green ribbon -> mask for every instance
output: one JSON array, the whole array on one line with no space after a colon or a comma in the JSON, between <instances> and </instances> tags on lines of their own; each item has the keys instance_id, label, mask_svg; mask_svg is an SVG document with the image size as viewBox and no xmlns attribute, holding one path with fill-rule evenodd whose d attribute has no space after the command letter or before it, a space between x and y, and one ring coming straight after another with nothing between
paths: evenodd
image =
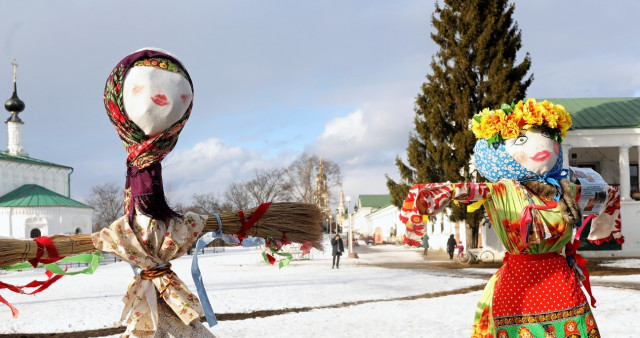
<instances>
[{"instance_id":1,"label":"green ribbon","mask_svg":"<svg viewBox=\"0 0 640 338\"><path fill-rule=\"evenodd\" d=\"M104 259L102 256L100 251L95 251L95 252L66 257L54 263L46 264L39 263L38 267L42 266L53 273L61 275L74 275L82 273L87 274L92 274L97 269L100 262ZM71 272L66 272L56 264L59 263L85 263L90 265L83 270ZM28 261L23 263L19 263L9 266L1 267L1 269L7 271L24 270L34 268Z\"/></svg>"},{"instance_id":2,"label":"green ribbon","mask_svg":"<svg viewBox=\"0 0 640 338\"><path fill-rule=\"evenodd\" d=\"M279 268L283 268L285 266L289 265L293 257L291 253L282 252L278 252L277 250L273 248L269 248L272 254L278 255L286 258L284 259L279 261ZM264 259L266 263L270 263L268 259L267 255L264 251L262 254Z\"/></svg>"}]
</instances>

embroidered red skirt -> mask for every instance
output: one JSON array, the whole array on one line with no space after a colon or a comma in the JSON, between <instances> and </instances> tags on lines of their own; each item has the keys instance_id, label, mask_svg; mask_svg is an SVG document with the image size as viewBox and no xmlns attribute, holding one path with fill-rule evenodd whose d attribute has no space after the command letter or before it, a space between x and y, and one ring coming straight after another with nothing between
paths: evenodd
<instances>
[{"instance_id":1,"label":"embroidered red skirt","mask_svg":"<svg viewBox=\"0 0 640 338\"><path fill-rule=\"evenodd\" d=\"M492 314L497 337L600 337L598 330L586 297L582 290L573 270L569 267L566 258L556 253L506 255L504 266L496 283L492 301Z\"/></svg>"}]
</instances>

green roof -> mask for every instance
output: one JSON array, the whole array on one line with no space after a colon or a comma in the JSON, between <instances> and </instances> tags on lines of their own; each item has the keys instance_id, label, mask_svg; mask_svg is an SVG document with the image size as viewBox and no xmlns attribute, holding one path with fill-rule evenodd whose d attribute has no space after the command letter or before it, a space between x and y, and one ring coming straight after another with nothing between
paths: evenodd
<instances>
[{"instance_id":1,"label":"green roof","mask_svg":"<svg viewBox=\"0 0 640 338\"><path fill-rule=\"evenodd\" d=\"M640 97L619 97L617 98L552 98L546 99L550 102L564 106L566 111L571 115L573 124L571 129L602 129L625 128L640 128Z\"/></svg>"},{"instance_id":2,"label":"green roof","mask_svg":"<svg viewBox=\"0 0 640 338\"><path fill-rule=\"evenodd\" d=\"M65 166L33 158L27 156L23 156L13 155L5 151L0 151L0 160L6 160L25 163L43 165L64 168L72 169L72 167Z\"/></svg>"},{"instance_id":3,"label":"green roof","mask_svg":"<svg viewBox=\"0 0 640 338\"><path fill-rule=\"evenodd\" d=\"M0 207L55 207L53 206L69 207L92 208L92 207L69 198L35 184L26 184L0 197Z\"/></svg>"},{"instance_id":4,"label":"green roof","mask_svg":"<svg viewBox=\"0 0 640 338\"><path fill-rule=\"evenodd\" d=\"M384 195L359 195L360 206L363 207L381 208L391 204L392 200L391 195L388 194Z\"/></svg>"}]
</instances>

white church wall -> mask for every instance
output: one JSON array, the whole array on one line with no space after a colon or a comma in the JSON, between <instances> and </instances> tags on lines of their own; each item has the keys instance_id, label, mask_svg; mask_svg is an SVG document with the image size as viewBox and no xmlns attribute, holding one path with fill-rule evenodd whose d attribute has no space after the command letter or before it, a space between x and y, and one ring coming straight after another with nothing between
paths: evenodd
<instances>
[{"instance_id":1,"label":"white church wall","mask_svg":"<svg viewBox=\"0 0 640 338\"><path fill-rule=\"evenodd\" d=\"M91 223L93 212L92 208L52 207L35 207L21 208L0 208L0 222L9 226L4 226L0 228L0 236L4 236L25 239L31 238L31 231L37 228L42 236L49 236L59 234L74 234L77 230L80 233L91 233Z\"/></svg>"},{"instance_id":2,"label":"white church wall","mask_svg":"<svg viewBox=\"0 0 640 338\"><path fill-rule=\"evenodd\" d=\"M359 208L357 212L352 214L353 230L356 238L365 237L373 237L376 228L380 228L382 236L382 240L386 242L394 242L398 237L400 240L405 233L405 225L400 222L399 217L399 209L391 204L385 208L374 210L374 208L366 207ZM348 231L348 218L343 225L344 231ZM394 229L395 234L395 238L391 237L392 229Z\"/></svg>"},{"instance_id":3,"label":"white church wall","mask_svg":"<svg viewBox=\"0 0 640 338\"><path fill-rule=\"evenodd\" d=\"M0 236L7 237L13 237L14 229L13 225L11 221L11 217L10 210L1 210L4 209L10 209L8 208L0 208L0 224L3 226L0 226Z\"/></svg>"},{"instance_id":4,"label":"white church wall","mask_svg":"<svg viewBox=\"0 0 640 338\"><path fill-rule=\"evenodd\" d=\"M36 184L55 192L64 196L69 196L68 183L70 169L66 168L47 166L36 165L11 161L0 161L0 177L4 177L0 182L0 196L4 195L26 184Z\"/></svg>"}]
</instances>

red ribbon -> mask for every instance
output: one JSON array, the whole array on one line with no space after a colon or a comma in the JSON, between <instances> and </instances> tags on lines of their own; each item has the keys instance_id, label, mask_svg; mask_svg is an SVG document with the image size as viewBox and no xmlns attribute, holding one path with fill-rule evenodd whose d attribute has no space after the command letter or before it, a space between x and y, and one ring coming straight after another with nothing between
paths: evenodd
<instances>
[{"instance_id":1,"label":"red ribbon","mask_svg":"<svg viewBox=\"0 0 640 338\"><path fill-rule=\"evenodd\" d=\"M38 266L38 263L48 264L53 263L63 258L64 257L60 257L52 240L46 236L42 236L33 239L37 245L36 258L27 261L35 268ZM23 286L16 286L0 282L0 290L5 288L9 290L20 294L28 294L32 295L40 292L46 289L55 282L60 279L64 275L57 275L52 278L53 272L46 270L47 280L41 281L37 281L35 280ZM0 296L0 302L6 305L11 309L13 317L17 318L19 311L5 299ZM25 288L39 288L34 291L29 293L25 293L22 289ZM46 248L48 258L42 258L42 257Z\"/></svg>"},{"instance_id":2,"label":"red ribbon","mask_svg":"<svg viewBox=\"0 0 640 338\"><path fill-rule=\"evenodd\" d=\"M247 231L261 218L271 204L273 202L266 202L268 203L263 203L259 205L250 217L249 220L245 220L244 212L241 210L236 213L240 216L240 221L242 225L240 232L237 235L241 244L246 235Z\"/></svg>"},{"instance_id":3,"label":"red ribbon","mask_svg":"<svg viewBox=\"0 0 640 338\"><path fill-rule=\"evenodd\" d=\"M0 282L0 290L5 288L13 292L21 294L26 294L33 295L42 291L46 289L61 278L64 276L62 275L55 275L54 277L52 271L46 270L47 279L43 281L39 281L35 280L25 285L21 286L16 286ZM7 305L11 309L13 318L17 318L19 313L18 309L16 308L0 295L0 303ZM24 288L35 288L39 288L34 291L28 293L23 291ZM65 272L68 270L65 266Z\"/></svg>"},{"instance_id":4,"label":"red ribbon","mask_svg":"<svg viewBox=\"0 0 640 338\"><path fill-rule=\"evenodd\" d=\"M268 258L269 264L273 265L275 263L276 259L270 254L266 254L267 258Z\"/></svg>"},{"instance_id":5,"label":"red ribbon","mask_svg":"<svg viewBox=\"0 0 640 338\"><path fill-rule=\"evenodd\" d=\"M288 245L293 243L289 241L286 237L286 234L283 230L282 233L282 240L281 238L282 245Z\"/></svg>"},{"instance_id":6,"label":"red ribbon","mask_svg":"<svg viewBox=\"0 0 640 338\"><path fill-rule=\"evenodd\" d=\"M587 260L579 254L578 255L577 250L580 245L580 240L575 240L571 243L567 243L565 249L565 253L568 259L574 258L573 259L578 267L581 271L585 278L582 282L586 290L589 295L591 302L590 302L592 307L595 308L596 299L594 297L591 289L590 282L589 278L590 276L586 267Z\"/></svg>"},{"instance_id":7,"label":"red ribbon","mask_svg":"<svg viewBox=\"0 0 640 338\"><path fill-rule=\"evenodd\" d=\"M6 305L11 309L13 318L17 318L19 312L17 308L16 308L7 301L1 296L0 297L0 303L2 303ZM0 289L4 289L5 288L17 293L24 293L20 288L13 285L0 282Z\"/></svg>"},{"instance_id":8,"label":"red ribbon","mask_svg":"<svg viewBox=\"0 0 640 338\"><path fill-rule=\"evenodd\" d=\"M304 239L303 243L300 248L301 250L301 255L303 256L310 253L311 248L313 248L313 246L312 242L305 240Z\"/></svg>"},{"instance_id":9,"label":"red ribbon","mask_svg":"<svg viewBox=\"0 0 640 338\"><path fill-rule=\"evenodd\" d=\"M531 224L533 220L531 209L542 210L552 209L557 207L557 203L553 201L542 200L546 205L540 205L530 204L524 207L521 213L520 220L520 233L523 245L524 244L528 243L528 230L529 224Z\"/></svg>"},{"instance_id":10,"label":"red ribbon","mask_svg":"<svg viewBox=\"0 0 640 338\"><path fill-rule=\"evenodd\" d=\"M587 216L583 221L581 226L577 229L572 243L567 243L565 250L566 257L570 259L573 258L576 264L581 271L585 278L582 282L590 297L591 302L591 306L595 308L595 304L596 300L593 296L590 284L589 276L590 276L586 267L587 259L576 253L581 243L579 239L583 230L588 222L596 216L592 214Z\"/></svg>"},{"instance_id":11,"label":"red ribbon","mask_svg":"<svg viewBox=\"0 0 640 338\"><path fill-rule=\"evenodd\" d=\"M39 264L37 263L49 264L57 261L63 258L58 256L57 250L53 242L49 237L45 236L33 238L37 245L37 252L35 258L27 261L35 268ZM41 259L44 253L44 249L46 249L49 258Z\"/></svg>"}]
</instances>

